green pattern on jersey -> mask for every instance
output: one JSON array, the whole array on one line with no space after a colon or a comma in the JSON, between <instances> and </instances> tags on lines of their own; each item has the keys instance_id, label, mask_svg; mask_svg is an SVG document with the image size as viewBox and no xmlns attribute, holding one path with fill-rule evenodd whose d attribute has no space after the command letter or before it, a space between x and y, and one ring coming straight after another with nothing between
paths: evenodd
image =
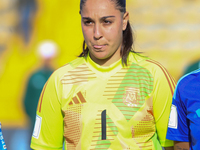
<instances>
[{"instance_id":1,"label":"green pattern on jersey","mask_svg":"<svg viewBox=\"0 0 200 150\"><path fill-rule=\"evenodd\" d=\"M101 140L101 136L100 136L96 145L95 149L108 149L109 148L111 144L110 140Z\"/></svg>"},{"instance_id":2,"label":"green pattern on jersey","mask_svg":"<svg viewBox=\"0 0 200 150\"><path fill-rule=\"evenodd\" d=\"M145 97L149 95L153 89L153 78L150 72L146 69L134 63L133 63L127 71L126 74L125 74L120 86L118 89L114 98L112 101L115 105L122 113L125 117L128 122L141 107L144 103L145 101ZM123 100L127 98L125 97L126 91L126 89L127 87L139 90L137 97L138 103L136 104L132 107L126 107L128 106L124 103L119 103ZM134 115L133 113L134 111Z\"/></svg>"},{"instance_id":3,"label":"green pattern on jersey","mask_svg":"<svg viewBox=\"0 0 200 150\"><path fill-rule=\"evenodd\" d=\"M119 131L118 131L117 127L109 116L107 114L106 118L107 124L112 131L115 136L117 135Z\"/></svg>"},{"instance_id":4,"label":"green pattern on jersey","mask_svg":"<svg viewBox=\"0 0 200 150\"><path fill-rule=\"evenodd\" d=\"M100 132L99 136L95 149L108 149L110 147L111 143L110 139L111 140L115 139L112 137L114 137L118 134L118 130L116 126L112 120L107 114L106 116L106 125L107 131L111 130L113 132L109 132L108 131L109 135L107 135L107 139L106 140L102 140L101 138L102 136L102 132Z\"/></svg>"}]
</instances>

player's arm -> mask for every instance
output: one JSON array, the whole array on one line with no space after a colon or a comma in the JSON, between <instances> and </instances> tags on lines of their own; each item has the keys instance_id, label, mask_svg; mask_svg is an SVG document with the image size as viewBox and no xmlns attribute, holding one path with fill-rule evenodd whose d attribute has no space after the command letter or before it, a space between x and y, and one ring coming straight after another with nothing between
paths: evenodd
<instances>
[{"instance_id":1,"label":"player's arm","mask_svg":"<svg viewBox=\"0 0 200 150\"><path fill-rule=\"evenodd\" d=\"M185 99L184 94L181 93L186 93L185 90L183 90L182 85L185 82L181 80L180 79L177 85L173 98L172 105L168 127L167 135L167 139L173 140L174 142L174 150L189 150L190 148L190 131L188 126L187 111L186 107L183 100ZM187 88L183 88L185 89Z\"/></svg>"},{"instance_id":2,"label":"player's arm","mask_svg":"<svg viewBox=\"0 0 200 150\"><path fill-rule=\"evenodd\" d=\"M49 79L45 85L41 94L40 99L38 103L37 113L36 117L35 126L31 142L31 148L37 150L43 150L41 149L50 150L62 150L63 144L63 119L61 101L60 102L61 97L60 93L62 92L60 81L58 76L54 73Z\"/></svg>"},{"instance_id":3,"label":"player's arm","mask_svg":"<svg viewBox=\"0 0 200 150\"><path fill-rule=\"evenodd\" d=\"M184 142L178 141L174 141L174 150L190 150L190 142Z\"/></svg>"},{"instance_id":4,"label":"player's arm","mask_svg":"<svg viewBox=\"0 0 200 150\"><path fill-rule=\"evenodd\" d=\"M168 150L174 150L174 147L166 147L163 149Z\"/></svg>"},{"instance_id":5,"label":"player's arm","mask_svg":"<svg viewBox=\"0 0 200 150\"><path fill-rule=\"evenodd\" d=\"M172 100L173 93L175 88L175 84L176 84L174 80L164 67L160 65L158 65L161 69L158 68L155 72L157 73L155 74L154 75L154 83L153 104L154 116L156 124L156 129L158 136L158 138L161 144L161 146L165 148L170 150L170 146L173 150L173 141L171 140L166 139L166 135L168 126L168 121L170 113Z\"/></svg>"}]
</instances>

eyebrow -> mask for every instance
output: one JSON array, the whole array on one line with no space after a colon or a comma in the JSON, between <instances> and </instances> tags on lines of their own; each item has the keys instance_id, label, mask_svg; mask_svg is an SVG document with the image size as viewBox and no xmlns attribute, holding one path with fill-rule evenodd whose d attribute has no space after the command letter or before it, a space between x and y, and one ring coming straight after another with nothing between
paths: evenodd
<instances>
[{"instance_id":1,"label":"eyebrow","mask_svg":"<svg viewBox=\"0 0 200 150\"><path fill-rule=\"evenodd\" d=\"M101 20L103 20L109 18L114 18L116 16L104 16L106 17L102 17ZM82 17L82 19L89 20L93 20L89 17Z\"/></svg>"}]
</instances>

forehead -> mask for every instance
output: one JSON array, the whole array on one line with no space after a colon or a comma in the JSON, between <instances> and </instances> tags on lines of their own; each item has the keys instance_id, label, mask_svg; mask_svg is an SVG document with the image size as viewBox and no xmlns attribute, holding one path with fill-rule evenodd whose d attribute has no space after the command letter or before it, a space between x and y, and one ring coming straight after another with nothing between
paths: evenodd
<instances>
[{"instance_id":1,"label":"forehead","mask_svg":"<svg viewBox=\"0 0 200 150\"><path fill-rule=\"evenodd\" d=\"M82 8L82 12L85 14L89 15L92 14L90 15L96 14L100 15L100 14L104 15L108 15L113 13L113 14L117 12L115 11L119 11L120 12L116 7L115 3L111 0L86 0L86 1Z\"/></svg>"}]
</instances>

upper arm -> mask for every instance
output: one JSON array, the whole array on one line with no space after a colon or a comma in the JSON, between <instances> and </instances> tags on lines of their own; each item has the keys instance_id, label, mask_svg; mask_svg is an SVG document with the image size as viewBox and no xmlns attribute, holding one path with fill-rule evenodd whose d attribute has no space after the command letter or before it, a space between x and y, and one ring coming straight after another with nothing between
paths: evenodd
<instances>
[{"instance_id":1,"label":"upper arm","mask_svg":"<svg viewBox=\"0 0 200 150\"><path fill-rule=\"evenodd\" d=\"M168 125L169 115L170 113L172 100L173 92L175 88L175 82L171 76L163 67L162 69L157 71L155 77L154 85L153 104L154 114L156 125L156 129L160 142L163 147L169 146L173 146L173 141L167 140L166 137L167 129Z\"/></svg>"},{"instance_id":2,"label":"upper arm","mask_svg":"<svg viewBox=\"0 0 200 150\"><path fill-rule=\"evenodd\" d=\"M164 150L174 150L174 147L165 147Z\"/></svg>"},{"instance_id":3,"label":"upper arm","mask_svg":"<svg viewBox=\"0 0 200 150\"><path fill-rule=\"evenodd\" d=\"M51 77L50 78L45 85L41 94L40 99L38 104L36 121L32 139L31 143L31 147L37 149L41 149L44 147L49 150L54 149L62 149L63 143L63 118L61 106L60 99L58 92L61 90L59 86L59 83L57 82L55 76Z\"/></svg>"},{"instance_id":4,"label":"upper arm","mask_svg":"<svg viewBox=\"0 0 200 150\"><path fill-rule=\"evenodd\" d=\"M178 84L175 91L173 98L172 105L169 122L167 134L167 138L176 141L183 141L188 142L189 140L190 132L188 126L187 112L185 104L183 102L183 97L181 93L178 91L183 91L179 88L181 87L180 84Z\"/></svg>"},{"instance_id":5,"label":"upper arm","mask_svg":"<svg viewBox=\"0 0 200 150\"><path fill-rule=\"evenodd\" d=\"M190 142L186 142L174 141L174 150L190 150Z\"/></svg>"}]
</instances>

